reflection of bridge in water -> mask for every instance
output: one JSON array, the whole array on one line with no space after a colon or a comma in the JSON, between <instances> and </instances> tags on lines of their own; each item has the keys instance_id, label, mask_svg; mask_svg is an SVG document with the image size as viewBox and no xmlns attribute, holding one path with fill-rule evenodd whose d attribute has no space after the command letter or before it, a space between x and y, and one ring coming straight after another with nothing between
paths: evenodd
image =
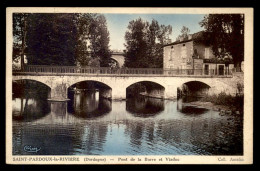
<instances>
[{"instance_id":1,"label":"reflection of bridge in water","mask_svg":"<svg viewBox=\"0 0 260 171\"><path fill-rule=\"evenodd\" d=\"M126 104L126 110L133 114L134 116L139 117L147 117L154 116L158 114L164 110L164 100L160 99L147 97L141 97L143 96L136 98L131 98L127 99Z\"/></svg>"},{"instance_id":2,"label":"reflection of bridge in water","mask_svg":"<svg viewBox=\"0 0 260 171\"><path fill-rule=\"evenodd\" d=\"M174 109L174 111L178 111L178 115L168 115L173 119L178 119L179 115L179 112L183 114L193 114L195 111L186 111L186 107L192 107L183 102L181 98L177 101L166 101L159 99L142 97L135 99L129 99L126 101L112 101L105 99L99 99L99 105L103 105L104 111L98 114L94 111L98 111L100 109L85 104L86 100L84 100L74 103L73 101L69 102L61 102L49 101L37 99L29 99L29 103L26 103L25 100L21 100L22 98L13 99L13 114L14 110L23 119L16 116L13 119L18 122L22 123L25 122L29 122L33 124L51 124L55 125L58 124L67 125L83 123L96 122L107 122L120 123L124 120L141 121L150 120L154 118L162 118L165 113L172 113ZM78 108L71 109L78 105ZM103 100L106 100L105 104L104 105ZM87 96L82 95L85 99ZM173 106L169 106L170 102ZM24 108L20 108L21 105ZM87 107L92 107L90 109ZM135 105L138 103L138 106ZM42 103L42 105L38 104ZM146 107L150 107L149 109ZM91 110L91 112L87 111Z\"/></svg>"},{"instance_id":3,"label":"reflection of bridge in water","mask_svg":"<svg viewBox=\"0 0 260 171\"><path fill-rule=\"evenodd\" d=\"M14 99L13 97L12 108L12 116L14 120L16 120L24 122L24 121L27 122L33 121L41 118L48 114L51 110L49 104L48 106L48 101L44 100L37 99L26 97L15 97Z\"/></svg>"},{"instance_id":4,"label":"reflection of bridge in water","mask_svg":"<svg viewBox=\"0 0 260 171\"><path fill-rule=\"evenodd\" d=\"M130 114L130 116L143 118L153 117L159 114L164 111L164 100L160 99L151 98L145 97L131 98L126 101L112 101L108 99L100 98L97 96L98 92L76 93L69 102L64 102L48 101L43 99L35 98L29 98L19 97L13 98L13 120L21 122L41 122L41 120L46 120L49 122L57 121L57 123L62 123L66 122L73 123L82 122L82 120L92 120L98 118L102 120L106 115L110 114L112 110L112 106L114 107L113 112L115 112L119 106ZM112 119L107 118L108 120Z\"/></svg>"},{"instance_id":5,"label":"reflection of bridge in water","mask_svg":"<svg viewBox=\"0 0 260 171\"><path fill-rule=\"evenodd\" d=\"M85 118L94 118L101 117L111 111L111 100L106 99L102 98L99 98L98 93L99 95L99 92L93 91L86 91L88 92L75 93L69 98L74 100L72 102L72 100L68 102L68 111L69 113L73 113L76 117Z\"/></svg>"},{"instance_id":6,"label":"reflection of bridge in water","mask_svg":"<svg viewBox=\"0 0 260 171\"><path fill-rule=\"evenodd\" d=\"M154 151L153 147L157 149L160 144L168 150L163 153L182 154L186 152L193 152L197 153L201 150L202 154L206 154L203 150L210 153L219 154L221 151L215 149L213 144L222 141L230 140L230 136L219 137L217 129L225 132L229 126L228 121L216 114L207 113L202 117L194 117L194 115L184 115L180 112L175 112L177 105L175 101L166 101L166 105L164 111L154 117L137 117L125 111L126 101L113 101L112 104L113 111L96 119L81 119L67 112L67 107L68 103L64 102L49 102L51 105L51 112L45 116L29 123L17 122L13 122L13 130L16 140L16 150L22 149L27 144L33 144L43 148L36 155L49 154L63 155L72 154L102 154L103 149L106 150L106 146L111 142L116 142L115 147L119 146L125 143L129 143L131 148L143 150L148 148L152 151L145 151L153 153ZM114 132L123 132L126 138L119 136ZM126 153L127 152L117 147L116 152ZM198 146L198 144L210 144L207 146ZM21 150L17 154L24 154L25 152ZM144 145L149 142L149 146ZM167 118L167 122L163 121ZM165 144L160 143L165 142Z\"/></svg>"},{"instance_id":7,"label":"reflection of bridge in water","mask_svg":"<svg viewBox=\"0 0 260 171\"><path fill-rule=\"evenodd\" d=\"M200 85L207 85L208 93L218 93L223 92L234 94L236 90L235 87L237 83L232 83L232 71L226 71L221 75L217 75L212 71L206 72L205 74L204 70L191 69L181 70L160 69L152 68L143 69L137 68L122 68L118 69L106 68L72 67L59 66L27 66L24 71L13 71L13 81L20 80L33 80L44 84L50 88L50 93L49 98L52 100L63 101L67 99L68 92L68 88L79 82L86 81L92 81L97 82L106 86L106 89L100 94L113 99L126 99L126 91L128 87L136 83L149 82L152 84L159 84L163 89L152 89L144 93L148 96L154 96L163 95L163 98L168 99L173 99L177 97L177 89L182 89L183 85L185 84L193 88L195 84L187 84L190 83L196 83L196 86L200 87Z\"/></svg>"}]
</instances>

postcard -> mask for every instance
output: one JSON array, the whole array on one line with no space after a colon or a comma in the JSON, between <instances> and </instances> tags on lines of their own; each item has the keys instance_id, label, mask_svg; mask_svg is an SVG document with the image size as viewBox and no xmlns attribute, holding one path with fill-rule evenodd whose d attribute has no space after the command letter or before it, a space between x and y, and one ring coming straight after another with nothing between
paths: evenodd
<instances>
[{"instance_id":1,"label":"postcard","mask_svg":"<svg viewBox=\"0 0 260 171\"><path fill-rule=\"evenodd\" d=\"M12 164L208 164L253 164L253 158L253 8L112 8L10 7L6 9L6 39L6 60L6 164Z\"/></svg>"}]
</instances>

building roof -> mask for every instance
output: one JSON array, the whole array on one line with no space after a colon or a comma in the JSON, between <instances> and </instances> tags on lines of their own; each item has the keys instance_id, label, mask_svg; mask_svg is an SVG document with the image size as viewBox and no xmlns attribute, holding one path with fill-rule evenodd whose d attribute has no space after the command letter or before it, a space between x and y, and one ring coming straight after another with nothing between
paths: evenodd
<instances>
[{"instance_id":1,"label":"building roof","mask_svg":"<svg viewBox=\"0 0 260 171\"><path fill-rule=\"evenodd\" d=\"M201 40L201 39L204 35L205 32L203 31L199 31L201 32L196 32L198 33L191 34L191 38L190 39L188 38L184 38L182 41L178 40L174 42L169 44L163 45L163 47L168 46L177 45L175 44L180 44L196 40Z\"/></svg>"}]
</instances>

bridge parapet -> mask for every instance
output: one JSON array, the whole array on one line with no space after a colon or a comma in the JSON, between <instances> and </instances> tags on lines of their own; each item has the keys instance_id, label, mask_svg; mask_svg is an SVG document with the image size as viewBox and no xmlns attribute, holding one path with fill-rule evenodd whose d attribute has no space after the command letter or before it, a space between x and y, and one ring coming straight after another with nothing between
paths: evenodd
<instances>
[{"instance_id":1,"label":"bridge parapet","mask_svg":"<svg viewBox=\"0 0 260 171\"><path fill-rule=\"evenodd\" d=\"M220 74L214 70L194 69L173 69L151 68L121 68L99 67L86 67L64 66L49 66L31 65L27 65L23 71L19 70L14 70L12 74L29 75L82 75L86 75L99 76L103 75L118 76L155 76L172 77L176 76L183 77L181 76L190 77L232 77L233 70L226 69Z\"/></svg>"}]
</instances>

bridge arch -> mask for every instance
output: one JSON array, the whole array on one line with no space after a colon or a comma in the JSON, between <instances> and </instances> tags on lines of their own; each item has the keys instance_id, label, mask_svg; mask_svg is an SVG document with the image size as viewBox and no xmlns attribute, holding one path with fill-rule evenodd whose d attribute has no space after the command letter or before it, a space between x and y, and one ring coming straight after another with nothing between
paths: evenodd
<instances>
[{"instance_id":1,"label":"bridge arch","mask_svg":"<svg viewBox=\"0 0 260 171\"><path fill-rule=\"evenodd\" d=\"M91 90L92 91L98 91L100 97L104 98L111 99L112 95L112 87L102 82L94 80L82 80L84 81L79 81L73 84L68 87L68 96L73 90L75 93L79 92L83 92Z\"/></svg>"},{"instance_id":2,"label":"bridge arch","mask_svg":"<svg viewBox=\"0 0 260 171\"><path fill-rule=\"evenodd\" d=\"M78 117L87 119L88 118L99 117L103 116L109 112L110 112L112 107L111 105L112 89L110 86L103 83L99 81L93 80L84 80L75 83L68 87L67 96L70 100L68 103L68 111Z\"/></svg>"},{"instance_id":3,"label":"bridge arch","mask_svg":"<svg viewBox=\"0 0 260 171\"><path fill-rule=\"evenodd\" d=\"M140 81L132 83L126 87L126 97L132 97L136 95L142 95L150 97L159 98L164 98L165 96L165 87L159 83L158 83L154 81L150 81L144 80L146 81Z\"/></svg>"},{"instance_id":4,"label":"bridge arch","mask_svg":"<svg viewBox=\"0 0 260 171\"><path fill-rule=\"evenodd\" d=\"M195 80L192 80L185 82L179 87L178 86L177 92L177 96L206 96L204 95L208 94L209 90L211 87L209 84L202 81Z\"/></svg>"},{"instance_id":5,"label":"bridge arch","mask_svg":"<svg viewBox=\"0 0 260 171\"><path fill-rule=\"evenodd\" d=\"M113 67L121 67L121 66L118 60L112 57L111 58L111 62L115 64Z\"/></svg>"},{"instance_id":6,"label":"bridge arch","mask_svg":"<svg viewBox=\"0 0 260 171\"><path fill-rule=\"evenodd\" d=\"M110 85L104 82L97 80L92 79L88 80L89 79L85 79L83 80L77 81L73 83L71 83L70 82L69 87L73 86L78 83L89 82L96 82L96 83L104 85L112 89Z\"/></svg>"},{"instance_id":7,"label":"bridge arch","mask_svg":"<svg viewBox=\"0 0 260 171\"><path fill-rule=\"evenodd\" d=\"M23 80L27 81L25 80L29 81L38 82L36 83L42 84L46 86L51 89L51 85L50 85L43 81L35 79L31 79L23 78L19 78L17 79L13 79L12 82L14 83L18 81L23 81Z\"/></svg>"},{"instance_id":8,"label":"bridge arch","mask_svg":"<svg viewBox=\"0 0 260 171\"><path fill-rule=\"evenodd\" d=\"M115 61L117 64L119 68L120 66L120 68L124 65L125 61L125 58L123 53L112 53L111 59Z\"/></svg>"},{"instance_id":9,"label":"bridge arch","mask_svg":"<svg viewBox=\"0 0 260 171\"><path fill-rule=\"evenodd\" d=\"M13 97L33 97L33 98L37 97L46 98L50 98L51 96L51 90L52 90L50 86L40 81L32 79L14 79L16 80L12 80L12 89Z\"/></svg>"},{"instance_id":10,"label":"bridge arch","mask_svg":"<svg viewBox=\"0 0 260 171\"><path fill-rule=\"evenodd\" d=\"M145 82L149 82L153 84L155 84L164 88L166 87L165 82L163 81L159 81L161 80L151 78L149 79L145 79L141 77L140 78L134 79L130 81L127 81L125 84L125 86L126 88L134 84L139 83Z\"/></svg>"},{"instance_id":11,"label":"bridge arch","mask_svg":"<svg viewBox=\"0 0 260 171\"><path fill-rule=\"evenodd\" d=\"M73 78L69 80L68 81L67 87L70 87L78 83L83 82L88 82L86 81L93 82L97 82L105 85L111 88L111 90L113 86L111 84L110 80L106 79L102 79L102 77L98 77L92 78L94 77L90 78L82 77L80 78L73 79L75 78Z\"/></svg>"}]
</instances>

